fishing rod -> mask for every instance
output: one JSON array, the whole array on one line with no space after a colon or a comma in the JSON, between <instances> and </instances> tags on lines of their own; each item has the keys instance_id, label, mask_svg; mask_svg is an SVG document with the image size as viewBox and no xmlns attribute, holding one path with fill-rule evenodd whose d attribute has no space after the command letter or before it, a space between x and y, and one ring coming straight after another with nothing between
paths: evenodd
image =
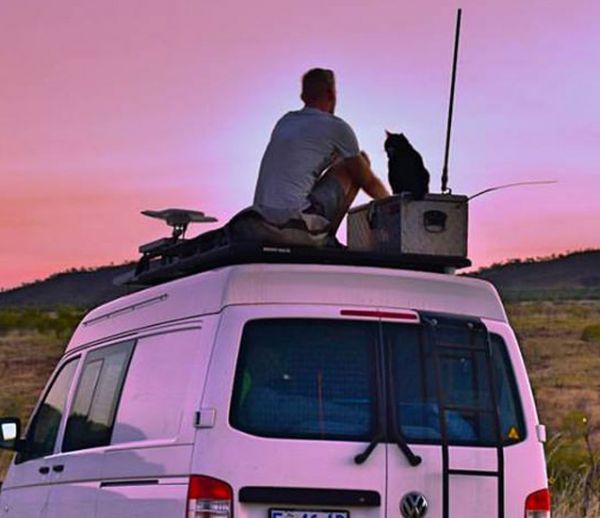
<instances>
[{"instance_id":1,"label":"fishing rod","mask_svg":"<svg viewBox=\"0 0 600 518\"><path fill-rule=\"evenodd\" d=\"M502 189L514 187L519 186L534 185L549 184L553 184L558 182L554 180L544 180L542 181L533 181L521 182L506 184L498 186L487 188L469 197L467 201L471 200L486 193Z\"/></svg>"}]
</instances>

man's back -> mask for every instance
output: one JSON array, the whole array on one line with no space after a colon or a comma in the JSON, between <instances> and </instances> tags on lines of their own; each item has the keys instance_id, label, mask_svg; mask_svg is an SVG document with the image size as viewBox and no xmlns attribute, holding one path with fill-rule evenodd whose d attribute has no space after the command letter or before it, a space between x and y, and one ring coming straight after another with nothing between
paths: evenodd
<instances>
[{"instance_id":1,"label":"man's back","mask_svg":"<svg viewBox=\"0 0 600 518\"><path fill-rule=\"evenodd\" d=\"M271 219L283 220L297 217L297 214L310 206L309 195L322 172L338 158L349 158L359 154L358 142L350 126L341 119L329 113L315 108L306 107L300 110L289 112L279 120L274 129L268 146L262 160L253 204L275 215Z\"/></svg>"}]
</instances>

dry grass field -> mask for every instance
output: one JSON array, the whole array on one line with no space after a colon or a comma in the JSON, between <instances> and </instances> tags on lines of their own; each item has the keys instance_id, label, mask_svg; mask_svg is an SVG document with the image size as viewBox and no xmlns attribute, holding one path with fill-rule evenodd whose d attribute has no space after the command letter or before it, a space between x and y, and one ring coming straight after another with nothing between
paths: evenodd
<instances>
[{"instance_id":1,"label":"dry grass field","mask_svg":"<svg viewBox=\"0 0 600 518\"><path fill-rule=\"evenodd\" d=\"M532 382L542 422L548 426L548 442L547 446L548 466L553 492L555 518L600 518L600 467L596 467L600 450L600 300L574 301L510 302L507 307L511 321L519 337ZM5 330L0 336L0 416L17 415L26 420L40 392L63 349L69 332L22 330ZM11 456L3 452L0 456L0 481Z\"/></svg>"},{"instance_id":2,"label":"dry grass field","mask_svg":"<svg viewBox=\"0 0 600 518\"><path fill-rule=\"evenodd\" d=\"M61 355L65 345L65 339L58 337L54 334L43 334L32 331L11 331L0 335L0 416L15 416L20 417L22 421L26 422L38 397L55 365ZM2 479L11 457L8 453L0 452L0 481Z\"/></svg>"},{"instance_id":3,"label":"dry grass field","mask_svg":"<svg viewBox=\"0 0 600 518\"><path fill-rule=\"evenodd\" d=\"M600 300L524 302L508 304L507 309L513 326L518 334L536 397L541 420L547 425L549 440L547 447L548 469L553 491L554 518L600 518L600 468L597 464L600 451Z\"/></svg>"},{"instance_id":4,"label":"dry grass field","mask_svg":"<svg viewBox=\"0 0 600 518\"><path fill-rule=\"evenodd\" d=\"M511 322L517 333L525 358L541 416L550 429L558 431L572 412L578 411L588 416L591 426L600 421L600 333L596 334L592 331L600 324L600 301L557 302L525 302L510 304L507 307Z\"/></svg>"}]
</instances>

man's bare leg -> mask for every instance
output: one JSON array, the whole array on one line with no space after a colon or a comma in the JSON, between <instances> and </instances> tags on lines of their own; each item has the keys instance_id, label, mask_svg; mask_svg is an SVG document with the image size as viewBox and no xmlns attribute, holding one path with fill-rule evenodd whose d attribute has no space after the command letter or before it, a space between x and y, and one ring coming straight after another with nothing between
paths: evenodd
<instances>
[{"instance_id":1,"label":"man's bare leg","mask_svg":"<svg viewBox=\"0 0 600 518\"><path fill-rule=\"evenodd\" d=\"M334 221L331 221L332 228L331 233L334 235L349 209L360 189L362 189L373 198L378 199L390 196L390 194L380 180L375 176L370 167L370 163L366 154L362 153L359 156L337 162L327 171L319 181L326 181L331 177L335 178L341 187L344 195L344 200L338 212Z\"/></svg>"}]
</instances>

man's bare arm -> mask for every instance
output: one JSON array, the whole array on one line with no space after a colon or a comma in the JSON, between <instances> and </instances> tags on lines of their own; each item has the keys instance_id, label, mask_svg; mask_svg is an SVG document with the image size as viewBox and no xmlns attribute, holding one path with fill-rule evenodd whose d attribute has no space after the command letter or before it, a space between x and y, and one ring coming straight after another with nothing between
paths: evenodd
<instances>
[{"instance_id":1,"label":"man's bare arm","mask_svg":"<svg viewBox=\"0 0 600 518\"><path fill-rule=\"evenodd\" d=\"M371 168L366 154L362 153L359 155L351 158L345 159L346 168L351 179L357 186L363 190L370 196L375 199L381 199L390 196L390 193L378 177L374 173Z\"/></svg>"}]
</instances>

